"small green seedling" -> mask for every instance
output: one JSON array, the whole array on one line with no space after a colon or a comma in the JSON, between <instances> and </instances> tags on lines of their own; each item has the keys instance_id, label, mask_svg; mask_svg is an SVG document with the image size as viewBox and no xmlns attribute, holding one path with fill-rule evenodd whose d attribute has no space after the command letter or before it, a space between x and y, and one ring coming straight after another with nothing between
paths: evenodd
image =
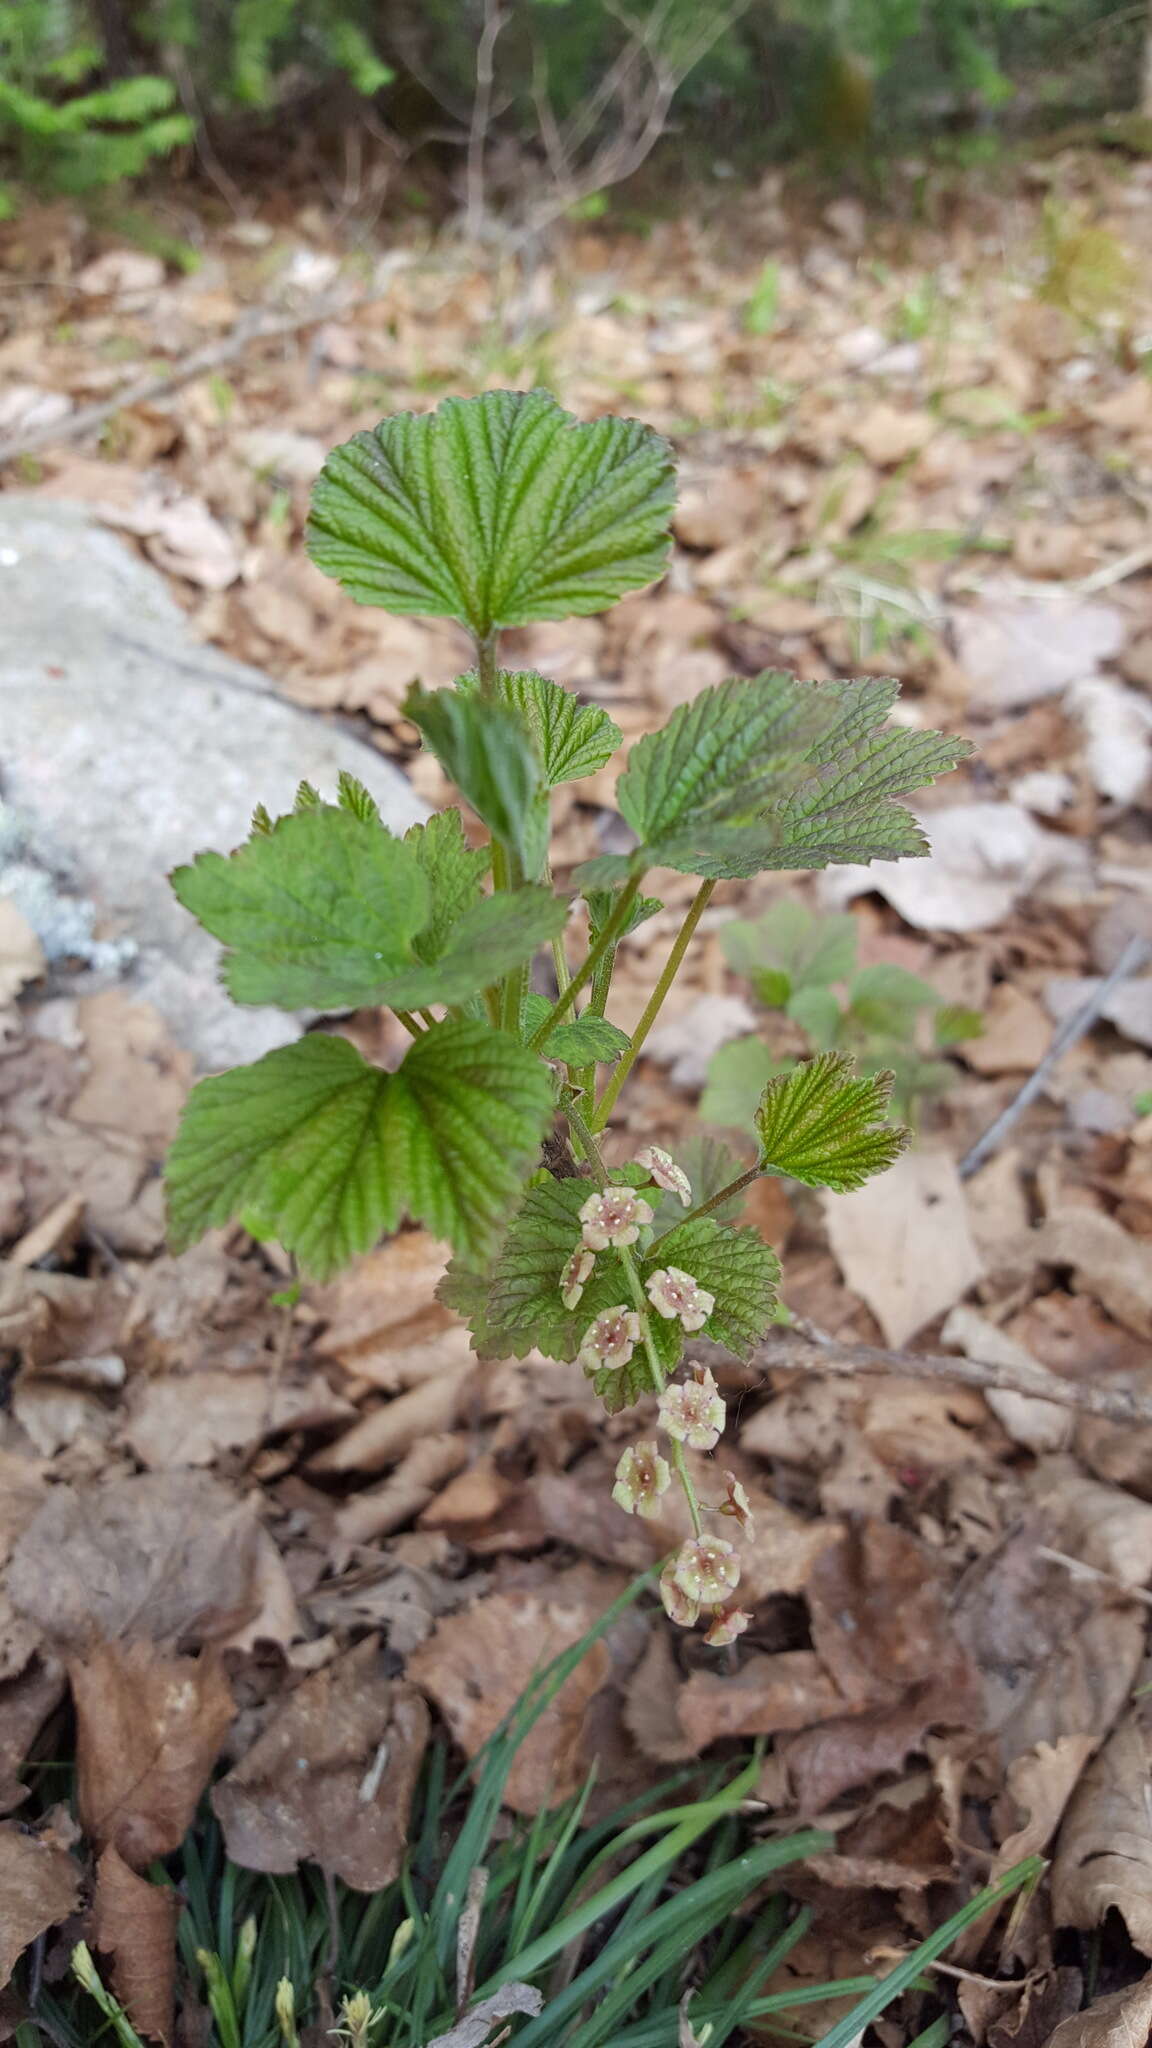
<instances>
[{"instance_id":1,"label":"small green seedling","mask_svg":"<svg viewBox=\"0 0 1152 2048\"><path fill-rule=\"evenodd\" d=\"M983 1026L979 1013L945 1003L931 984L894 963L857 967L858 926L851 914L819 914L793 899L781 899L756 920L735 919L721 929L721 946L732 969L747 978L762 1005L791 1019L817 1051L849 1053L863 1074L891 1073L893 1101L902 1115L912 1117L918 1101L947 1089L954 1075L949 1064L935 1055L978 1034ZM791 1070L795 1061L779 1058L758 1034L731 1041L714 1055L700 1109L706 1123L746 1130L767 1082ZM931 1050L923 1044L930 1031Z\"/></svg>"},{"instance_id":2,"label":"small green seedling","mask_svg":"<svg viewBox=\"0 0 1152 2048\"><path fill-rule=\"evenodd\" d=\"M364 787L344 776L334 803L304 784L288 816L257 811L249 840L229 855L205 852L171 878L179 900L226 948L222 978L236 1002L324 1012L387 1005L413 1041L396 1072L372 1066L345 1038L320 1031L194 1088L168 1161L169 1230L176 1248L241 1215L285 1246L304 1275L325 1278L411 1218L455 1248L442 1297L465 1317L481 1354L578 1359L613 1413L655 1392L668 1455L647 1439L621 1456L614 1496L625 1511L654 1515L675 1469L687 1496L694 1533L668 1563L661 1583L668 1612L687 1625L707 1610L711 1643L729 1642L747 1623L731 1602L741 1568L721 1517L748 1523L736 1481L720 1501L701 1503L688 1475L684 1446L711 1449L724 1426L724 1405L708 1370L677 1378L686 1336L698 1332L746 1356L773 1319L779 1262L757 1233L728 1220L728 1202L759 1174L791 1175L832 1189L854 1189L897 1157L907 1133L883 1122L892 1077L860 1077L832 1050L765 1087L753 1118L759 1153L751 1170L690 1173L654 1145L609 1168L602 1136L718 880L925 852L922 829L897 799L950 769L968 748L945 735L885 724L898 685L875 679L809 684L776 672L708 688L633 747L616 791L632 850L588 860L561 894L550 876L550 791L603 768L621 739L612 719L542 675L499 666L499 629L600 610L664 573L675 487L670 447L642 423L610 417L579 424L545 392L502 391L386 419L332 452L314 488L308 543L312 559L361 603L460 620L474 639L476 665L447 689L410 688L404 709L488 835L475 845L454 808L394 837ZM696 876L700 883L637 1028L628 1035L608 1015L619 942L658 906L643 884L657 866ZM552 993L533 987L533 963L551 949Z\"/></svg>"}]
</instances>

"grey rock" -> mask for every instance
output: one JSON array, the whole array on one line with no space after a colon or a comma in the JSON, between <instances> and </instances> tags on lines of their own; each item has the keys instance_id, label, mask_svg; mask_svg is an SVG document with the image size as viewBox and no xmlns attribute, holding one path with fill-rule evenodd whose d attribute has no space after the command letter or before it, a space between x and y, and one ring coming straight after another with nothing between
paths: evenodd
<instances>
[{"instance_id":1,"label":"grey rock","mask_svg":"<svg viewBox=\"0 0 1152 2048\"><path fill-rule=\"evenodd\" d=\"M244 840L257 801L275 813L289 808L301 778L332 795L341 768L359 776L375 797L388 827L400 833L427 813L400 773L350 732L283 701L265 676L196 641L162 577L76 505L6 494L0 498L0 771L6 806L0 858L0 884L20 900L49 957L69 949L65 935L103 972L131 957L130 984L162 1012L174 1034L208 1068L250 1059L297 1036L300 1021L277 1011L236 1008L217 982L218 947L180 907L167 885L167 871L205 847L226 850ZM92 925L78 897L94 904L99 935L94 953L78 942ZM29 874L47 876L52 886L31 884Z\"/></svg>"}]
</instances>

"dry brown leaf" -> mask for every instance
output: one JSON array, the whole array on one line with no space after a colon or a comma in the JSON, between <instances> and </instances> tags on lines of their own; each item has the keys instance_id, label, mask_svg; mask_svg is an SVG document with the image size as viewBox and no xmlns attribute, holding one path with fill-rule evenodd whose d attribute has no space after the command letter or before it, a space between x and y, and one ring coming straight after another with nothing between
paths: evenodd
<instances>
[{"instance_id":1,"label":"dry brown leaf","mask_svg":"<svg viewBox=\"0 0 1152 2048\"><path fill-rule=\"evenodd\" d=\"M965 1182L965 1192L972 1235L978 1249L987 1261L1004 1243L1028 1231L1030 1215L1022 1177L1020 1153L1009 1145Z\"/></svg>"},{"instance_id":2,"label":"dry brown leaf","mask_svg":"<svg viewBox=\"0 0 1152 2048\"><path fill-rule=\"evenodd\" d=\"M964 1043L961 1055L967 1065L983 1075L1030 1073L1047 1051L1052 1037L1052 1026L1040 1003L1012 983L1002 982L995 987L984 1012L984 1028L982 1034Z\"/></svg>"},{"instance_id":3,"label":"dry brown leaf","mask_svg":"<svg viewBox=\"0 0 1152 2048\"><path fill-rule=\"evenodd\" d=\"M92 1938L96 1949L112 1957L112 1988L139 2032L166 2045L171 2041L176 1967L176 1930L181 1908L180 1894L170 1885L150 1883L131 1869L112 1845L98 1859L92 1911Z\"/></svg>"},{"instance_id":4,"label":"dry brown leaf","mask_svg":"<svg viewBox=\"0 0 1152 2048\"><path fill-rule=\"evenodd\" d=\"M1049 2037L1045 2048L1140 2048L1152 2031L1152 1970L1136 1983L1105 1995L1086 2010L1062 2020Z\"/></svg>"},{"instance_id":5,"label":"dry brown leaf","mask_svg":"<svg viewBox=\"0 0 1152 2048\"><path fill-rule=\"evenodd\" d=\"M1069 1442L1075 1426L1074 1412L1044 1399L988 1387L983 1397L1012 1440L1038 1453L1061 1450ZM1018 1341L970 1306L962 1305L952 1310L941 1329L941 1344L961 1350L965 1356L995 1366L1036 1368L1037 1362Z\"/></svg>"},{"instance_id":6,"label":"dry brown leaf","mask_svg":"<svg viewBox=\"0 0 1152 2048\"><path fill-rule=\"evenodd\" d=\"M78 1023L84 1035L88 1076L68 1106L73 1122L129 1134L139 1139L159 1159L173 1135L195 1070L192 1057L174 1044L158 1012L151 1005L132 1000L121 990L112 988L78 1000Z\"/></svg>"},{"instance_id":7,"label":"dry brown leaf","mask_svg":"<svg viewBox=\"0 0 1152 2048\"><path fill-rule=\"evenodd\" d=\"M482 2048L490 2040L492 2027L499 2021L516 2014L538 2015L543 2007L543 1994L536 1987L511 1981L483 2000L461 2017L447 2033L435 2037L427 2043L427 2048ZM494 2039L498 2042L505 2038L509 2030L504 2028Z\"/></svg>"},{"instance_id":8,"label":"dry brown leaf","mask_svg":"<svg viewBox=\"0 0 1152 2048\"><path fill-rule=\"evenodd\" d=\"M304 1632L294 1590L282 1555L265 1529L259 1528L251 1584L251 1599L257 1610L241 1626L223 1639L219 1648L243 1652L255 1651L259 1645L272 1645L285 1653Z\"/></svg>"},{"instance_id":9,"label":"dry brown leaf","mask_svg":"<svg viewBox=\"0 0 1152 2048\"><path fill-rule=\"evenodd\" d=\"M1152 1261L1148 1257L1146 1245L1133 1237L1109 1216L1079 1206L1054 1211L1034 1234L1028 1249L1038 1263L1070 1267L1081 1290L1093 1294L1110 1315L1140 1337L1152 1338Z\"/></svg>"},{"instance_id":10,"label":"dry brown leaf","mask_svg":"<svg viewBox=\"0 0 1152 2048\"><path fill-rule=\"evenodd\" d=\"M338 1540L355 1546L391 1532L412 1520L431 1502L445 1481L451 1479L468 1460L468 1443L463 1435L439 1435L416 1443L380 1488L359 1490L336 1514L335 1529Z\"/></svg>"},{"instance_id":11,"label":"dry brown leaf","mask_svg":"<svg viewBox=\"0 0 1152 2048\"><path fill-rule=\"evenodd\" d=\"M1096 1744L1092 1734L1068 1734L1051 1744L1044 1742L1010 1762L1000 1803L1001 1818L1015 1809L1010 1832L1003 1837L988 1877L991 1883L1024 1858L1044 1852L1060 1822L1069 1799Z\"/></svg>"},{"instance_id":12,"label":"dry brown leaf","mask_svg":"<svg viewBox=\"0 0 1152 2048\"><path fill-rule=\"evenodd\" d=\"M224 1831L229 1856L244 1867L274 1873L293 1873L303 1860L313 1860L358 1891L379 1891L397 1876L405 1847L412 1796L430 1727L426 1704L410 1684L390 1678L376 1637L369 1637L346 1655L305 1679L282 1705L244 1758L212 1791L212 1805Z\"/></svg>"},{"instance_id":13,"label":"dry brown leaf","mask_svg":"<svg viewBox=\"0 0 1152 2048\"><path fill-rule=\"evenodd\" d=\"M904 411L884 401L866 409L856 417L849 428L848 438L873 463L882 468L900 463L921 450L937 431L937 423L929 413Z\"/></svg>"},{"instance_id":14,"label":"dry brown leaf","mask_svg":"<svg viewBox=\"0 0 1152 2048\"><path fill-rule=\"evenodd\" d=\"M77 1718L78 1807L83 1827L100 1850L112 1845L129 1866L140 1871L152 1860L173 1852L183 1840L235 1712L230 1688L218 1660L209 1651L197 1658L164 1656L150 1643L139 1641L127 1645L105 1642L68 1666Z\"/></svg>"},{"instance_id":15,"label":"dry brown leaf","mask_svg":"<svg viewBox=\"0 0 1152 2048\"><path fill-rule=\"evenodd\" d=\"M35 1619L53 1644L81 1654L92 1641L147 1638L160 1645L222 1637L249 1617L257 1604L253 1591L258 1529L250 1504L208 1474L182 1473L118 1477L103 1485L54 1488L16 1545L9 1572L9 1590L17 1610Z\"/></svg>"},{"instance_id":16,"label":"dry brown leaf","mask_svg":"<svg viewBox=\"0 0 1152 2048\"><path fill-rule=\"evenodd\" d=\"M11 1003L22 988L43 974L46 963L42 947L36 934L11 898L0 896L0 1008Z\"/></svg>"},{"instance_id":17,"label":"dry brown leaf","mask_svg":"<svg viewBox=\"0 0 1152 2048\"><path fill-rule=\"evenodd\" d=\"M368 1414L308 1462L310 1470L318 1473L375 1472L397 1462L419 1439L450 1431L459 1420L466 1389L476 1363L466 1331L462 1326L435 1340L439 1370Z\"/></svg>"},{"instance_id":18,"label":"dry brown leaf","mask_svg":"<svg viewBox=\"0 0 1152 2048\"><path fill-rule=\"evenodd\" d=\"M1088 851L1079 843L1042 828L1022 806L1005 802L983 801L936 808L925 818L933 851L926 857L841 866L820 879L820 900L837 909L864 893L879 892L914 928L932 931L971 932L1002 924L1019 899L1035 893L1041 885L1059 879L1062 888L1084 892L1089 872Z\"/></svg>"},{"instance_id":19,"label":"dry brown leaf","mask_svg":"<svg viewBox=\"0 0 1152 2048\"><path fill-rule=\"evenodd\" d=\"M1149 1811L1148 1788L1152 1759L1152 1738L1147 1703L1141 1700L1121 1721L1084 1773L1071 1799L1059 1837L1052 1873L1055 1924L1093 1930L1113 1906L1119 1911L1136 1948L1145 1956L1152 1956L1152 1815Z\"/></svg>"},{"instance_id":20,"label":"dry brown leaf","mask_svg":"<svg viewBox=\"0 0 1152 2048\"><path fill-rule=\"evenodd\" d=\"M896 1348L960 1299L982 1276L982 1263L970 1233L963 1188L951 1156L938 1152L906 1152L883 1177L855 1194L824 1196L824 1208L830 1242L847 1284L864 1300L878 1320L887 1343Z\"/></svg>"},{"instance_id":21,"label":"dry brown leaf","mask_svg":"<svg viewBox=\"0 0 1152 2048\"><path fill-rule=\"evenodd\" d=\"M337 1360L346 1370L393 1393L429 1375L427 1371L406 1372L395 1356L427 1343L430 1350L442 1333L457 1326L456 1318L435 1300L435 1291L447 1267L450 1248L423 1230L406 1230L362 1258L329 1285L308 1290L308 1300L326 1324L316 1342L317 1354Z\"/></svg>"},{"instance_id":22,"label":"dry brown leaf","mask_svg":"<svg viewBox=\"0 0 1152 2048\"><path fill-rule=\"evenodd\" d=\"M41 1727L66 1696L66 1681L63 1666L53 1657L39 1656L32 1659L18 1676L0 1685L0 1815L20 1806L28 1795L28 1784L19 1774L30 1754Z\"/></svg>"},{"instance_id":23,"label":"dry brown leaf","mask_svg":"<svg viewBox=\"0 0 1152 2048\"><path fill-rule=\"evenodd\" d=\"M749 1650L735 1675L727 1676L707 1669L694 1672L680 1690L676 1709L682 1729L696 1753L718 1740L734 1736L768 1734L799 1729L844 1713L845 1697L815 1653L806 1649L768 1654Z\"/></svg>"},{"instance_id":24,"label":"dry brown leaf","mask_svg":"<svg viewBox=\"0 0 1152 2048\"><path fill-rule=\"evenodd\" d=\"M682 1684L671 1637L665 1628L654 1629L644 1654L626 1688L623 1711L624 1724L643 1754L663 1763L679 1762L698 1753L699 1744L686 1733L677 1713Z\"/></svg>"},{"instance_id":25,"label":"dry brown leaf","mask_svg":"<svg viewBox=\"0 0 1152 2048\"><path fill-rule=\"evenodd\" d=\"M409 1661L409 1675L437 1704L466 1754L475 1755L528 1685L557 1655L577 1642L623 1588L621 1579L583 1567L553 1575L540 1590L519 1590L489 1595L465 1612L442 1620L433 1636ZM507 1784L506 1803L516 1811L533 1814L567 1799L582 1784L591 1760L585 1738L589 1705L609 1679L612 1659L603 1639L591 1646L519 1748Z\"/></svg>"},{"instance_id":26,"label":"dry brown leaf","mask_svg":"<svg viewBox=\"0 0 1152 2048\"><path fill-rule=\"evenodd\" d=\"M1115 606L1047 588L993 579L986 582L976 603L956 609L952 617L960 663L973 685L972 703L980 707L1013 709L1064 689L1115 658L1125 639L1125 617Z\"/></svg>"},{"instance_id":27,"label":"dry brown leaf","mask_svg":"<svg viewBox=\"0 0 1152 2048\"><path fill-rule=\"evenodd\" d=\"M314 1372L301 1381L283 1377L273 1386L267 1369L258 1372L200 1371L135 1381L121 1435L143 1465L153 1470L208 1465L228 1450L248 1449L266 1436L290 1429L317 1429L348 1421L357 1413L349 1402L334 1394L321 1374Z\"/></svg>"},{"instance_id":28,"label":"dry brown leaf","mask_svg":"<svg viewBox=\"0 0 1152 2048\"><path fill-rule=\"evenodd\" d=\"M8 1983L19 1956L30 1943L71 1914L79 1901L81 1874L79 1867L63 1849L40 1839L14 1822L0 1822L0 1988Z\"/></svg>"},{"instance_id":29,"label":"dry brown leaf","mask_svg":"<svg viewBox=\"0 0 1152 2048\"><path fill-rule=\"evenodd\" d=\"M947 1881L953 1872L954 1859L944 1808L937 1788L927 1774L923 1773L882 1790L864 1813L838 1834L835 1852L808 1858L806 1867L827 1884L844 1889L923 1890L930 1884Z\"/></svg>"}]
</instances>

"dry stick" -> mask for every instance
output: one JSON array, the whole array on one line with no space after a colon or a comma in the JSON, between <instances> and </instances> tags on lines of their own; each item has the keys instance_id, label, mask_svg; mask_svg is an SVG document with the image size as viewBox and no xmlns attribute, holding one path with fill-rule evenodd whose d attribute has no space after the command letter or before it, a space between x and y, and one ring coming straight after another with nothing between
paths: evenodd
<instances>
[{"instance_id":1,"label":"dry stick","mask_svg":"<svg viewBox=\"0 0 1152 2048\"><path fill-rule=\"evenodd\" d=\"M1092 1028L1112 991L1124 980L1152 961L1152 947L1145 940L1134 937L1128 941L1113 968L1083 1004L1061 1025L1041 1061L1014 1098L962 1159L958 1168L961 1178L968 1178L977 1171L998 1148L1025 1110L1041 1091L1049 1073L1062 1056Z\"/></svg>"},{"instance_id":2,"label":"dry stick","mask_svg":"<svg viewBox=\"0 0 1152 2048\"><path fill-rule=\"evenodd\" d=\"M184 358L171 372L142 378L123 387L111 397L81 408L64 419L15 435L0 443L0 465L48 446L76 439L99 427L121 409L162 398L229 361L255 343L296 333L305 328L358 310L378 295L374 293L343 294L316 300L306 309L266 318L258 311L245 315L222 340L207 344Z\"/></svg>"},{"instance_id":3,"label":"dry stick","mask_svg":"<svg viewBox=\"0 0 1152 2048\"><path fill-rule=\"evenodd\" d=\"M900 1376L1015 1393L1118 1422L1152 1425L1152 1397L1122 1386L1105 1387L1068 1381L1038 1366L995 1364L962 1356L902 1352L781 1328L764 1340L753 1353L752 1365L762 1371L796 1371L853 1377L859 1374ZM728 1357L721 1347L693 1345L693 1356L711 1362Z\"/></svg>"}]
</instances>

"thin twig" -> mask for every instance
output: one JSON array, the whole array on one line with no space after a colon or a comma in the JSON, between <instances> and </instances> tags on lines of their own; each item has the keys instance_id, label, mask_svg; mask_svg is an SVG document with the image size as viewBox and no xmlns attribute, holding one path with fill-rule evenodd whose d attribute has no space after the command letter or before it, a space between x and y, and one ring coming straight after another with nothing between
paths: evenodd
<instances>
[{"instance_id":1,"label":"thin twig","mask_svg":"<svg viewBox=\"0 0 1152 2048\"><path fill-rule=\"evenodd\" d=\"M1143 939L1135 937L1129 940L1112 969L1087 999L1058 1029L1046 1053L1013 1099L961 1160L958 1171L962 1179L971 1177L995 1152L1028 1106L1042 1090L1049 1074L1061 1057L1093 1027L1112 991L1123 981L1152 961L1152 947Z\"/></svg>"},{"instance_id":2,"label":"thin twig","mask_svg":"<svg viewBox=\"0 0 1152 2048\"><path fill-rule=\"evenodd\" d=\"M791 1371L850 1377L861 1375L896 1376L1011 1392L1117 1422L1152 1426L1152 1397L1121 1385L1106 1386L1069 1381L1037 1366L997 1364L961 1356L896 1351L814 1335L809 1327L777 1329L756 1348L751 1364L762 1372ZM691 1356L714 1362L725 1355L720 1347L694 1343Z\"/></svg>"},{"instance_id":3,"label":"thin twig","mask_svg":"<svg viewBox=\"0 0 1152 2048\"><path fill-rule=\"evenodd\" d=\"M475 89L470 119L466 163L466 195L465 218L466 232L475 239L482 231L488 217L485 173L487 143L492 121L492 92L495 74L494 53L497 40L508 18L497 0L485 0L483 28L478 42L475 65Z\"/></svg>"},{"instance_id":4,"label":"thin twig","mask_svg":"<svg viewBox=\"0 0 1152 2048\"><path fill-rule=\"evenodd\" d=\"M124 408L161 399L222 365L258 342L294 334L307 327L354 312L383 295L377 291L335 294L314 300L307 308L280 315L266 316L257 308L244 316L224 338L193 351L167 373L141 378L127 385L108 398L82 408L63 419L15 435L0 443L0 465L52 445L84 437Z\"/></svg>"}]
</instances>

